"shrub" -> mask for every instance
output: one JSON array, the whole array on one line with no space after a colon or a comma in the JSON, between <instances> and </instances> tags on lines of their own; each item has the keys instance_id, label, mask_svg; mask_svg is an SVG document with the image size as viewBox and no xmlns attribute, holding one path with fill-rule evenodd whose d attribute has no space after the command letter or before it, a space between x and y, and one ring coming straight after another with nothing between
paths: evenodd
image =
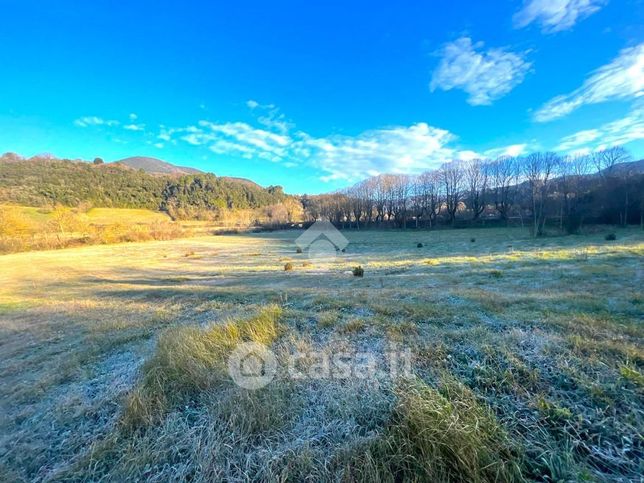
<instances>
[{"instance_id":1,"label":"shrub","mask_svg":"<svg viewBox=\"0 0 644 483\"><path fill-rule=\"evenodd\" d=\"M417 248L423 248L423 244L419 242L418 244L417 242Z\"/></svg>"},{"instance_id":2,"label":"shrub","mask_svg":"<svg viewBox=\"0 0 644 483\"><path fill-rule=\"evenodd\" d=\"M30 234L33 230L32 223L23 215L18 207L8 206L0 206L0 236L6 236L10 237L17 236L22 236Z\"/></svg>"},{"instance_id":3,"label":"shrub","mask_svg":"<svg viewBox=\"0 0 644 483\"><path fill-rule=\"evenodd\" d=\"M291 262L287 262L284 266L284 270L287 271L292 271L293 269L293 264Z\"/></svg>"},{"instance_id":4,"label":"shrub","mask_svg":"<svg viewBox=\"0 0 644 483\"><path fill-rule=\"evenodd\" d=\"M476 241L476 239L475 238L471 238L470 241L471 243L475 243Z\"/></svg>"},{"instance_id":5,"label":"shrub","mask_svg":"<svg viewBox=\"0 0 644 483\"><path fill-rule=\"evenodd\" d=\"M489 272L489 276L493 278L497 278L497 279L501 278L503 274L502 273L500 270L492 270Z\"/></svg>"},{"instance_id":6,"label":"shrub","mask_svg":"<svg viewBox=\"0 0 644 483\"><path fill-rule=\"evenodd\" d=\"M296 253L300 254L304 252L303 251L302 248L298 247L296 249Z\"/></svg>"},{"instance_id":7,"label":"shrub","mask_svg":"<svg viewBox=\"0 0 644 483\"><path fill-rule=\"evenodd\" d=\"M352 271L353 275L357 277L363 277L364 273L364 269L360 266L356 266L358 267L354 267Z\"/></svg>"},{"instance_id":8,"label":"shrub","mask_svg":"<svg viewBox=\"0 0 644 483\"><path fill-rule=\"evenodd\" d=\"M613 241L617 239L616 234L614 233L610 233L605 236L605 240L609 241Z\"/></svg>"}]
</instances>

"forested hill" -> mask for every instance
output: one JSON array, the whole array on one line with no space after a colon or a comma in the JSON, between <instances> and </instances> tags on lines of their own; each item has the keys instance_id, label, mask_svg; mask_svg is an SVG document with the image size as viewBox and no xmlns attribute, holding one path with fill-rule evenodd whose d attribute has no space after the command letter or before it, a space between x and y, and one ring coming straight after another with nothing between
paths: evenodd
<instances>
[{"instance_id":1,"label":"forested hill","mask_svg":"<svg viewBox=\"0 0 644 483\"><path fill-rule=\"evenodd\" d=\"M257 185L221 178L211 174L202 173L181 176L173 175L155 175L116 164L94 164L82 161L54 159L42 157L23 159L13 154L0 155L0 203L14 203L32 206L60 205L73 206L88 203L96 207L144 208L157 210L191 212L198 210L211 210L253 208L274 204L284 200L285 196L281 187L263 188Z\"/></svg>"}]
</instances>

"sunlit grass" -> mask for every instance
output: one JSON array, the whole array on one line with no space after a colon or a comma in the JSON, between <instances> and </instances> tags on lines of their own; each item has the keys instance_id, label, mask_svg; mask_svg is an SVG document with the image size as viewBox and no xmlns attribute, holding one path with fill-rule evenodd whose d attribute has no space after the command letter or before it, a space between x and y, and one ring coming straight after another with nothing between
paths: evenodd
<instances>
[{"instance_id":1,"label":"sunlit grass","mask_svg":"<svg viewBox=\"0 0 644 483\"><path fill-rule=\"evenodd\" d=\"M128 397L124 415L124 423L129 426L136 426L149 423L159 419L163 413L186 397L207 389L227 379L226 368L227 357L237 344L244 342L254 342L266 345L270 345L278 335L278 322L282 312L278 306L269 306L262 309L259 314L251 318L239 321L233 321L203 329L192 326L169 329L160 336L155 354L143 368L142 381Z\"/></svg>"},{"instance_id":2,"label":"sunlit grass","mask_svg":"<svg viewBox=\"0 0 644 483\"><path fill-rule=\"evenodd\" d=\"M641 282L644 235L638 230L619 230L617 242L604 241L604 233L533 240L524 229L347 232L350 245L331 262L308 265L307 253L295 253L295 231L105 245L0 256L1 397L8 410L0 428L9 438L2 444L1 479L133 480L138 479L212 481L317 479L338 481L415 480L505 481L515 479L636 479L640 473L635 448L641 438L641 396L644 368ZM271 345L280 358L293 351L372 352L380 359L389 347L410 347L414 355L415 380L290 381L281 377L257 393L234 387L223 365L229 351L240 340L257 340ZM364 277L353 277L351 268L364 266ZM285 260L293 262L293 271L284 272Z\"/></svg>"}]
</instances>

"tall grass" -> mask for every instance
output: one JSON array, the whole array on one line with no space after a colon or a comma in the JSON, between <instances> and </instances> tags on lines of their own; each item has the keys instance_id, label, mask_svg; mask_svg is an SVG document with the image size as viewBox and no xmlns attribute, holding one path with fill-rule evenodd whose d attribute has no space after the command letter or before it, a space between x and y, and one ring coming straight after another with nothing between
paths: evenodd
<instances>
[{"instance_id":1,"label":"tall grass","mask_svg":"<svg viewBox=\"0 0 644 483\"><path fill-rule=\"evenodd\" d=\"M276 339L279 333L279 321L282 315L282 309L274 304L263 308L256 316L240 321L233 321L208 328L188 327L178 327L170 329L161 334L155 354L144 366L141 381L128 397L125 408L123 421L126 427L135 427L155 422L171 408L179 403L198 395L200 391L204 391L228 380L226 365L229 354L241 342L254 342L269 345Z\"/></svg>"},{"instance_id":2,"label":"tall grass","mask_svg":"<svg viewBox=\"0 0 644 483\"><path fill-rule=\"evenodd\" d=\"M403 380L395 390L397 401L389 424L381 436L362 454L358 453L351 461L347 469L351 480L369 481L375 479L382 481L451 481L485 482L492 481L516 481L522 479L516 453L510 445L508 437L490 409L478 402L473 393L463 385L450 377L445 377L435 389L419 379Z\"/></svg>"}]
</instances>

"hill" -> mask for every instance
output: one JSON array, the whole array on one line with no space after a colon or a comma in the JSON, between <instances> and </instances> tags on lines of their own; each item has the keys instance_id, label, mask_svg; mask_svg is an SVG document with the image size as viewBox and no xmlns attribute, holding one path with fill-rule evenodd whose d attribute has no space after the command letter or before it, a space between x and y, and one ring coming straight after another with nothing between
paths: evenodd
<instances>
[{"instance_id":1,"label":"hill","mask_svg":"<svg viewBox=\"0 0 644 483\"><path fill-rule=\"evenodd\" d=\"M244 178L236 177L223 176L221 179L235 183L239 183L254 188L262 188L262 186L258 184L251 180Z\"/></svg>"},{"instance_id":2,"label":"hill","mask_svg":"<svg viewBox=\"0 0 644 483\"><path fill-rule=\"evenodd\" d=\"M30 206L51 206L55 205L76 206L87 203L94 207L117 208L141 208L165 211L174 217L188 218L198 216L221 214L222 210L250 209L263 207L279 203L287 198L280 187L274 186L265 189L247 180L224 179L208 173L200 172L185 174L175 171L171 173L150 173L122 163L94 164L84 161L38 157L24 159L14 154L0 155L0 202Z\"/></svg>"},{"instance_id":3,"label":"hill","mask_svg":"<svg viewBox=\"0 0 644 483\"><path fill-rule=\"evenodd\" d=\"M616 164L610 168L607 168L601 171L603 174L617 176L627 175L644 174L644 159L634 161L626 162Z\"/></svg>"},{"instance_id":4,"label":"hill","mask_svg":"<svg viewBox=\"0 0 644 483\"><path fill-rule=\"evenodd\" d=\"M123 165L136 169L140 169L151 174L159 174L182 175L203 173L200 170L189 167L178 166L156 158L139 156L135 156L122 159L109 164L117 163Z\"/></svg>"}]
</instances>

